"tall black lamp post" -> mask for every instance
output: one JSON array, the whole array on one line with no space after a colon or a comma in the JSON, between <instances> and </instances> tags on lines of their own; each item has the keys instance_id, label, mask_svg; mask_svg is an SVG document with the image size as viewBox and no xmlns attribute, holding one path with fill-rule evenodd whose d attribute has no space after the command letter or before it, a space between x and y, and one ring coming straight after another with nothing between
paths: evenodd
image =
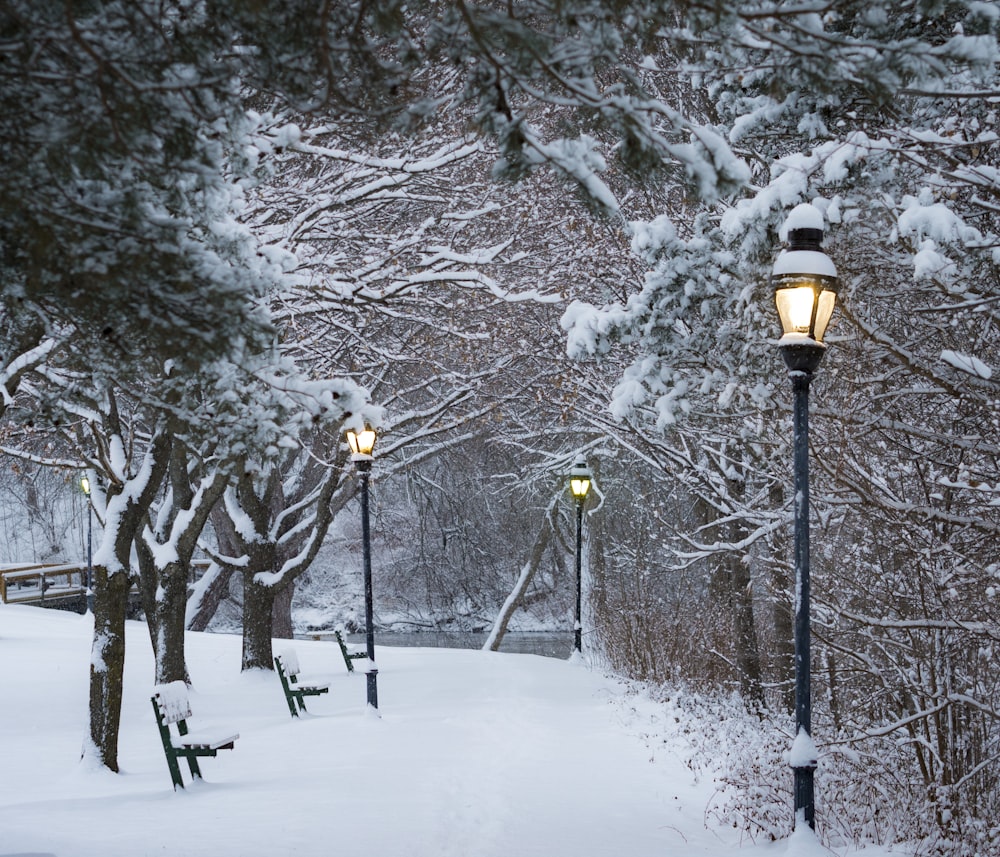
<instances>
[{"instance_id":1,"label":"tall black lamp post","mask_svg":"<svg viewBox=\"0 0 1000 857\"><path fill-rule=\"evenodd\" d=\"M794 635L796 737L792 747L791 764L794 774L794 800L796 824L802 821L815 828L814 775L817 762L811 735L810 656L809 487L808 462L808 396L810 382L826 350L823 337L835 306L838 281L835 265L822 250L823 217L815 207L805 204L794 208L787 221L788 245L779 255L774 265L772 276L776 304L782 327L779 349L789 371L793 393L794 511L795 614Z\"/></svg>"},{"instance_id":2,"label":"tall black lamp post","mask_svg":"<svg viewBox=\"0 0 1000 857\"><path fill-rule=\"evenodd\" d=\"M585 462L581 460L575 464L570 473L570 490L576 502L576 590L574 640L574 652L578 653L582 652L582 528L583 508L592 480L592 475Z\"/></svg>"},{"instance_id":3,"label":"tall black lamp post","mask_svg":"<svg viewBox=\"0 0 1000 857\"><path fill-rule=\"evenodd\" d=\"M93 602L94 598L93 587L92 542L92 516L91 489L89 478L85 476L80 479L81 488L86 497L88 512L87 545L87 571L85 583L85 590L86 608L88 612L93 613Z\"/></svg>"},{"instance_id":4,"label":"tall black lamp post","mask_svg":"<svg viewBox=\"0 0 1000 857\"><path fill-rule=\"evenodd\" d=\"M373 429L366 427L362 432L356 432L352 430L347 432L347 437L352 453L352 460L361 477L362 483L361 499L363 558L365 601L366 640L368 664L367 673L367 702L373 709L378 709L377 692L377 670L375 662L372 577L371 568L369 505L369 477L373 460L372 452L377 435Z\"/></svg>"}]
</instances>

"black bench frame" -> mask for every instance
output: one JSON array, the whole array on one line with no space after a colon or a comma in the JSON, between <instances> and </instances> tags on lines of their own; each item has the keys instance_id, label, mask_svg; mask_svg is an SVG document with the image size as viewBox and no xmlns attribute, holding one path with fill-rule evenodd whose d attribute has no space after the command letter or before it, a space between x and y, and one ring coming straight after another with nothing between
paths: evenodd
<instances>
[{"instance_id":1,"label":"black bench frame","mask_svg":"<svg viewBox=\"0 0 1000 857\"><path fill-rule=\"evenodd\" d=\"M340 630L335 630L334 633L336 640L339 645L345 663L349 672L354 672L353 660L358 659L367 659L367 651L357 651L353 652L349 650L346 642Z\"/></svg>"},{"instance_id":2,"label":"black bench frame","mask_svg":"<svg viewBox=\"0 0 1000 857\"><path fill-rule=\"evenodd\" d=\"M191 714L186 685L181 680L167 684L156 686L151 700L174 789L184 788L178 758L186 759L192 778L203 779L197 760L198 756L217 756L218 750L233 749L239 734L234 731L211 735L199 733L195 734L189 732L187 721ZM168 697L172 700L180 699L183 687L182 704L178 707L164 701ZM178 735L172 735L170 723L175 723Z\"/></svg>"},{"instance_id":3,"label":"black bench frame","mask_svg":"<svg viewBox=\"0 0 1000 857\"><path fill-rule=\"evenodd\" d=\"M329 689L329 683L317 684L299 684L298 680L299 672L299 666L297 656L292 650L274 656L275 669L278 673L289 709L292 717L299 717L299 711L306 711L304 696L316 696L327 693Z\"/></svg>"}]
</instances>

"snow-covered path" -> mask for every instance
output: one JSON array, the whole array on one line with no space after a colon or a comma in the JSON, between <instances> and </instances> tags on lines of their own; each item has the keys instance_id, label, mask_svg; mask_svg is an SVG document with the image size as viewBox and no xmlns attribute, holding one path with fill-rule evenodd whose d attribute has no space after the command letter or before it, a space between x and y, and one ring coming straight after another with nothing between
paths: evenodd
<instances>
[{"instance_id":1,"label":"snow-covered path","mask_svg":"<svg viewBox=\"0 0 1000 857\"><path fill-rule=\"evenodd\" d=\"M276 649L293 646L307 674L331 679L331 693L308 699L309 714L295 721L290 717L275 674L239 674L240 638L192 633L188 641L194 723L235 725L241 736L234 749L201 762L206 781L174 794L150 707L152 660L145 626L130 623L119 775L88 768L77 760L85 729L90 621L85 617L28 607L0 607L0 771L0 857L29 854L62 857L201 857L277 857L288 854L362 854L374 857L701 857L828 853L802 837L763 848L739 848L737 831L706 830L703 815L712 784L699 784L666 743L654 755L636 732L648 728L615 682L579 664L534 656L437 649L383 648L378 651L380 715L365 710L365 677L347 673L334 643L277 641Z\"/></svg>"}]
</instances>

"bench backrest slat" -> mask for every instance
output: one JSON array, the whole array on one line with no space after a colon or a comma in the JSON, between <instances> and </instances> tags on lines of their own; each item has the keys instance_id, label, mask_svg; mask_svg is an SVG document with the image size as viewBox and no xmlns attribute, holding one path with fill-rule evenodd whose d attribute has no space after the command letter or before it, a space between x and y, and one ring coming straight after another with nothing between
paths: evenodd
<instances>
[{"instance_id":1,"label":"bench backrest slat","mask_svg":"<svg viewBox=\"0 0 1000 857\"><path fill-rule=\"evenodd\" d=\"M191 713L187 687L184 681L178 680L166 684L162 684L154 686L154 696L160 713L165 723L176 723L190 717Z\"/></svg>"},{"instance_id":2,"label":"bench backrest slat","mask_svg":"<svg viewBox=\"0 0 1000 857\"><path fill-rule=\"evenodd\" d=\"M300 667L297 655L294 649L288 649L277 655L277 658L280 659L282 668L285 674L290 678L299 675L300 671Z\"/></svg>"}]
</instances>

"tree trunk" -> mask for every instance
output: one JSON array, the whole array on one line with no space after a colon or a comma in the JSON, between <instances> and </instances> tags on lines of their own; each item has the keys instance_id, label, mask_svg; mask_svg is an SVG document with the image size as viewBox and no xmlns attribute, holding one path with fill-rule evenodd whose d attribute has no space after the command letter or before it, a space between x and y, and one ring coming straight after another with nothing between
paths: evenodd
<instances>
[{"instance_id":1,"label":"tree trunk","mask_svg":"<svg viewBox=\"0 0 1000 857\"><path fill-rule=\"evenodd\" d=\"M775 675L776 683L781 689L782 707L789 712L793 711L795 698L794 677L794 634L791 581L786 557L790 555L786 528L775 530L772 546L773 560L771 564L772 619L774 642L772 660L772 669ZM775 483L770 487L771 508L779 510L784 507L784 492L781 483Z\"/></svg>"},{"instance_id":2,"label":"tree trunk","mask_svg":"<svg viewBox=\"0 0 1000 857\"><path fill-rule=\"evenodd\" d=\"M295 587L294 580L290 580L274 592L272 615L272 637L280 639L292 639L294 635L291 610Z\"/></svg>"},{"instance_id":3,"label":"tree trunk","mask_svg":"<svg viewBox=\"0 0 1000 857\"><path fill-rule=\"evenodd\" d=\"M213 564L196 586L196 592L189 603L187 625L188 629L194 631L204 631L217 611L220 604L228 596L230 580L234 572L232 568L224 567L217 564Z\"/></svg>"},{"instance_id":4,"label":"tree trunk","mask_svg":"<svg viewBox=\"0 0 1000 857\"><path fill-rule=\"evenodd\" d=\"M752 712L761 711L765 706L759 648L753 609L752 582L750 571L743 553L729 555L726 560L729 570L736 651L736 662L739 674L741 692L746 708Z\"/></svg>"},{"instance_id":5,"label":"tree trunk","mask_svg":"<svg viewBox=\"0 0 1000 857\"><path fill-rule=\"evenodd\" d=\"M244 601L242 670L260 669L273 670L272 632L275 591L273 587L260 584L254 581L256 570L247 570L244 574Z\"/></svg>"},{"instance_id":6,"label":"tree trunk","mask_svg":"<svg viewBox=\"0 0 1000 857\"><path fill-rule=\"evenodd\" d=\"M125 649L125 624L130 585L128 572L122 572L109 576L104 566L94 567L95 582L94 607L94 633L90 671L89 716L91 750L102 765L117 773L119 769L117 753L122 702Z\"/></svg>"},{"instance_id":7,"label":"tree trunk","mask_svg":"<svg viewBox=\"0 0 1000 857\"><path fill-rule=\"evenodd\" d=\"M158 629L157 625L158 621L156 605L156 594L158 583L154 555L143 539L139 538L134 541L139 571L139 586L140 600L145 617L153 651L157 650Z\"/></svg>"},{"instance_id":8,"label":"tree trunk","mask_svg":"<svg viewBox=\"0 0 1000 857\"><path fill-rule=\"evenodd\" d=\"M533 547L528 562L523 566L513 589L503 605L495 621L493 628L484 645L483 650L498 651L510 620L512 616L522 601L525 593L539 567L550 542L553 528L551 518L554 507L554 502L548 510Z\"/></svg>"},{"instance_id":9,"label":"tree trunk","mask_svg":"<svg viewBox=\"0 0 1000 857\"><path fill-rule=\"evenodd\" d=\"M117 757L125 654L125 624L131 581L129 569L132 543L163 478L171 445L170 433L160 430L154 436L147 457L150 467L142 475L141 490L136 494L131 492L118 513L116 526L105 533L105 539L112 539L117 572L109 574L105 566L95 568L94 607L95 618L89 693L90 747L102 765L115 772L119 770ZM116 428L117 415L113 407L109 422ZM116 504L124 499L121 493L114 496Z\"/></svg>"},{"instance_id":10,"label":"tree trunk","mask_svg":"<svg viewBox=\"0 0 1000 857\"><path fill-rule=\"evenodd\" d=\"M186 668L185 643L185 609L189 565L181 561L174 561L160 571L160 582L161 596L155 604L157 636L154 642L156 665L156 683L166 683L179 680L190 684L190 677Z\"/></svg>"},{"instance_id":11,"label":"tree trunk","mask_svg":"<svg viewBox=\"0 0 1000 857\"><path fill-rule=\"evenodd\" d=\"M736 658L742 697L748 710L752 712L760 711L765 707L760 656L753 606L753 584L746 550L734 548L726 554L725 561L728 573L736 650ZM746 537L746 527L740 520L734 520L729 527L729 542L738 545ZM745 496L745 481L732 479L727 481L730 496L742 502Z\"/></svg>"}]
</instances>

